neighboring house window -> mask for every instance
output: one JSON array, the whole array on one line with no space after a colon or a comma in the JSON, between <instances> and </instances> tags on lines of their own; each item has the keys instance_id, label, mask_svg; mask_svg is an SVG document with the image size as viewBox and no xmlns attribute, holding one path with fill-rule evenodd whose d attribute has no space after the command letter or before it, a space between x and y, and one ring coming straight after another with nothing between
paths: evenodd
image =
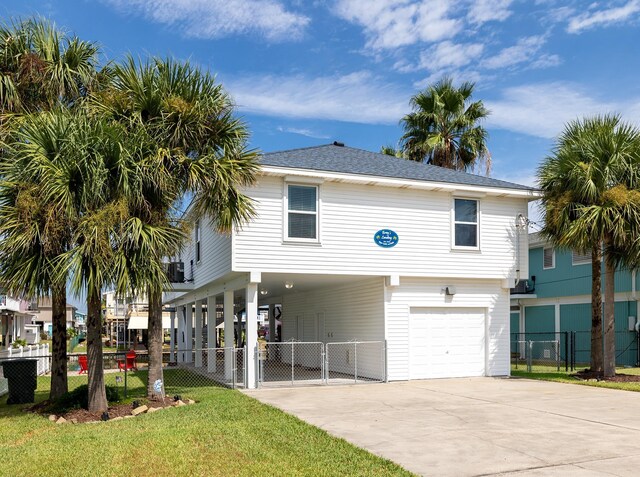
<instances>
[{"instance_id":1,"label":"neighboring house window","mask_svg":"<svg viewBox=\"0 0 640 477\"><path fill-rule=\"evenodd\" d=\"M454 247L465 247L478 248L478 201L469 199L454 199Z\"/></svg>"},{"instance_id":2,"label":"neighboring house window","mask_svg":"<svg viewBox=\"0 0 640 477\"><path fill-rule=\"evenodd\" d=\"M201 258L201 237L200 220L196 221L195 230L195 255L196 263L199 263Z\"/></svg>"},{"instance_id":3,"label":"neighboring house window","mask_svg":"<svg viewBox=\"0 0 640 477\"><path fill-rule=\"evenodd\" d=\"M287 185L287 238L292 239L313 240L317 240L318 236L318 186Z\"/></svg>"},{"instance_id":4,"label":"neighboring house window","mask_svg":"<svg viewBox=\"0 0 640 477\"><path fill-rule=\"evenodd\" d=\"M550 269L555 268L555 250L552 248L544 248L543 251L543 269Z\"/></svg>"},{"instance_id":5,"label":"neighboring house window","mask_svg":"<svg viewBox=\"0 0 640 477\"><path fill-rule=\"evenodd\" d=\"M578 252L573 250L572 255L572 265L576 265L591 264L591 252L585 253Z\"/></svg>"}]
</instances>

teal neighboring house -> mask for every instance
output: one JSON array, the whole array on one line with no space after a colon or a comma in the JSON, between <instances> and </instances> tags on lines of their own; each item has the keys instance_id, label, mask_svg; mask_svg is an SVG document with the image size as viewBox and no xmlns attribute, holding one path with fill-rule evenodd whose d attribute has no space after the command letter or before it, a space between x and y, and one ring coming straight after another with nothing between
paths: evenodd
<instances>
[{"instance_id":1,"label":"teal neighboring house","mask_svg":"<svg viewBox=\"0 0 640 477\"><path fill-rule=\"evenodd\" d=\"M557 332L575 332L575 358L577 363L588 363L590 354L591 307L591 255L565 249L555 249L535 233L529 235L529 279L520 281L511 291L511 303L510 326L512 341L521 340L542 340L559 339L563 348L564 334ZM639 296L636 271L620 269L615 274L615 319L617 364L623 366L636 366L638 362L638 335L635 329L638 313Z\"/></svg>"}]
</instances>

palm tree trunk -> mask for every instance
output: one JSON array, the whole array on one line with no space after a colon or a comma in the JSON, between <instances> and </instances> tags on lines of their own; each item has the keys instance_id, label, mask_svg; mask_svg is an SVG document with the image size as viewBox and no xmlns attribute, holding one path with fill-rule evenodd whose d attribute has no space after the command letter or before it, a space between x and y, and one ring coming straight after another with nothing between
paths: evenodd
<instances>
[{"instance_id":1,"label":"palm tree trunk","mask_svg":"<svg viewBox=\"0 0 640 477\"><path fill-rule=\"evenodd\" d=\"M599 242L592 247L592 295L591 299L592 303L591 312L592 316L591 339L591 351L590 368L592 372L602 373L603 369L602 326L602 303L601 280L601 265L602 253L601 244Z\"/></svg>"},{"instance_id":2,"label":"palm tree trunk","mask_svg":"<svg viewBox=\"0 0 640 477\"><path fill-rule=\"evenodd\" d=\"M163 381L163 375L162 360L163 352L162 303L162 291L161 287L149 287L148 294L149 301L148 322L148 334L149 366L148 371L147 394L149 398L161 397L154 389L154 385L157 380Z\"/></svg>"},{"instance_id":3,"label":"palm tree trunk","mask_svg":"<svg viewBox=\"0 0 640 477\"><path fill-rule=\"evenodd\" d=\"M100 289L87 289L87 351L88 373L88 410L91 412L101 412L106 411L108 406L106 398L106 393L104 381L103 362L103 351L101 334L102 328L101 303L101 298Z\"/></svg>"},{"instance_id":4,"label":"palm tree trunk","mask_svg":"<svg viewBox=\"0 0 640 477\"><path fill-rule=\"evenodd\" d=\"M66 290L64 282L63 284L54 286L51 291L52 309L52 352L50 400L56 400L68 391L67 368L67 340L66 317Z\"/></svg>"},{"instance_id":5,"label":"palm tree trunk","mask_svg":"<svg viewBox=\"0 0 640 477\"><path fill-rule=\"evenodd\" d=\"M610 377L615 376L616 372L615 367L616 362L615 351L615 270L615 266L610 261L605 259L605 289L604 312L604 377Z\"/></svg>"}]
</instances>

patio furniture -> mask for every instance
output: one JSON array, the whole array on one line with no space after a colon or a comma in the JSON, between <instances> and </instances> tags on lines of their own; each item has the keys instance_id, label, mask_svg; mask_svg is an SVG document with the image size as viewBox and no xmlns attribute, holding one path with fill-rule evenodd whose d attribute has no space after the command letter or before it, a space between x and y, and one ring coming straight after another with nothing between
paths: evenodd
<instances>
[{"instance_id":1,"label":"patio furniture","mask_svg":"<svg viewBox=\"0 0 640 477\"><path fill-rule=\"evenodd\" d=\"M78 357L78 363L80 367L79 374L87 373L88 369L87 355L82 355Z\"/></svg>"},{"instance_id":2,"label":"patio furniture","mask_svg":"<svg viewBox=\"0 0 640 477\"><path fill-rule=\"evenodd\" d=\"M136 355L135 351L131 350L126 354L125 360L117 360L119 371L128 370L132 369L137 371L136 359Z\"/></svg>"}]
</instances>

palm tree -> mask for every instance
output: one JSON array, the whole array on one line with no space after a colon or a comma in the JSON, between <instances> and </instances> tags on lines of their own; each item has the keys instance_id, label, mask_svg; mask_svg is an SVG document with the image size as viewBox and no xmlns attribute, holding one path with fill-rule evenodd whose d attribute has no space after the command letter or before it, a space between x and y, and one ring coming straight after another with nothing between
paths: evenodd
<instances>
[{"instance_id":1,"label":"palm tree","mask_svg":"<svg viewBox=\"0 0 640 477\"><path fill-rule=\"evenodd\" d=\"M64 224L69 218L54 204L41 203L40 184L26 183L22 172L14 168L14 152L8 144L15 143L14 132L20 129L21 123L30 112L50 110L56 107L75 108L91 88L97 76L96 71L98 49L95 45L64 34L44 19L32 19L0 26L0 169L13 177L3 180L0 201L4 212L0 225L0 231L5 237L0 253L4 258L1 274L3 280L14 292L26 297L36 297L50 294L52 298L52 318L53 330L51 387L50 398L54 399L67 392L66 321L66 277L55 280L52 271L52 261L69 247L70 234ZM42 149L32 149L33 154L53 156L60 153L63 146L50 130L39 131Z\"/></svg>"},{"instance_id":2,"label":"palm tree","mask_svg":"<svg viewBox=\"0 0 640 477\"><path fill-rule=\"evenodd\" d=\"M186 224L205 217L218 231L227 232L253 215L253 205L240 189L253 183L258 168L256 152L247 148L248 133L244 124L234 116L234 106L229 96L211 75L186 63L155 58L138 63L130 57L125 63L114 66L113 86L95 95L95 107L107 112L110 117L135 130L142 130L150 140L144 140L137 164L141 181L142 201L133 205L129 213L147 226L159 232L155 237L162 246L156 248L149 237L141 235L138 241L133 240L125 246L134 259L122 266L122 273L137 286L146 285L149 302L148 336L149 352L148 394L152 398L155 394L153 383L162 378L162 295L164 274L162 280L162 260L177 253L186 237L184 233ZM189 213L184 217L180 209L185 198L190 198Z\"/></svg>"},{"instance_id":3,"label":"palm tree","mask_svg":"<svg viewBox=\"0 0 640 477\"><path fill-rule=\"evenodd\" d=\"M622 122L618 115L587 118L569 123L557 141L552 155L545 159L538 172L540 186L544 193L542 203L545 215L544 235L557 246L592 252L592 315L591 370L609 376L615 375L614 276L616 266L623 265L634 267L638 266L640 219L640 130ZM604 360L602 354L601 260L604 256L605 268L604 333Z\"/></svg>"},{"instance_id":4,"label":"palm tree","mask_svg":"<svg viewBox=\"0 0 640 477\"><path fill-rule=\"evenodd\" d=\"M488 132L477 123L488 116L489 112L481 101L470 102L475 84L466 82L456 89L451 78L446 77L412 97L410 103L413 111L400 120L405 132L400 141L404 156L411 160L421 162L425 161L430 164L457 170L473 169L476 165L485 164L487 175L490 170L490 155L486 145Z\"/></svg>"},{"instance_id":5,"label":"palm tree","mask_svg":"<svg viewBox=\"0 0 640 477\"><path fill-rule=\"evenodd\" d=\"M403 156L403 151L400 149L389 145L385 145L380 148L380 153L383 154L400 158L404 157Z\"/></svg>"}]
</instances>

